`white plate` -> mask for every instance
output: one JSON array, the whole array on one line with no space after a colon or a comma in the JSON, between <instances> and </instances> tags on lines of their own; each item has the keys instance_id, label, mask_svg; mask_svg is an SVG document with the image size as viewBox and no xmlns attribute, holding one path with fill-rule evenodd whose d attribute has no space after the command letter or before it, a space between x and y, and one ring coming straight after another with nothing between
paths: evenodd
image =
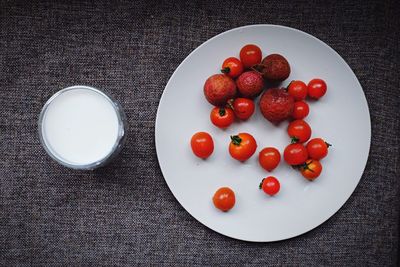
<instances>
[{"instance_id":1,"label":"white plate","mask_svg":"<svg viewBox=\"0 0 400 267\"><path fill-rule=\"evenodd\" d=\"M368 106L361 86L353 72L343 59L330 47L311 35L291 28L273 25L252 25L230 30L211 38L196 49L182 62L171 77L161 98L157 114L155 133L158 160L166 182L179 203L195 218L204 225L224 235L241 240L262 242L282 240L302 234L318 226L337 212L350 196L360 180L368 158L371 130ZM235 124L224 131L213 126L208 118L212 107L205 99L203 92L203 84L209 76L219 72L220 66L224 59L230 56L238 56L241 47L249 43L258 44L263 52L263 57L272 53L279 53L285 56L291 65L292 71L290 76L282 85L286 86L292 79L298 79L306 82L315 77L323 78L328 84L328 93L317 102L310 102L310 115L306 118L313 130L312 137L322 137L334 145L330 149L328 157L322 160L323 172L317 180L309 182L293 169L282 162L272 173L267 173L258 164L258 151L267 146L277 147L281 153L289 142L289 138L286 133L287 122L282 123L278 128L263 118L258 108L258 98L256 113L249 121ZM257 153L245 163L240 163L230 157L228 152L229 136L240 132L249 132L256 138L258 145ZM206 160L197 159L192 153L190 146L191 135L199 131L207 131L213 136L215 147L214 153ZM222 186L230 186L236 192L236 205L231 211L224 213L214 208L211 199L215 191ZM258 186L262 178L270 175L276 176L281 181L281 191L274 197L269 197L259 190Z\"/></svg>"}]
</instances>

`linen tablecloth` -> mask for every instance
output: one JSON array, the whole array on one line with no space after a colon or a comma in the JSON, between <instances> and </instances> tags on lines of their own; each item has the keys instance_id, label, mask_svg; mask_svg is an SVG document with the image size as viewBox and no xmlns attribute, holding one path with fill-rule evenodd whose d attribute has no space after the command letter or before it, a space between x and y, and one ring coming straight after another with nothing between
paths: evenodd
<instances>
[{"instance_id":1,"label":"linen tablecloth","mask_svg":"<svg viewBox=\"0 0 400 267\"><path fill-rule=\"evenodd\" d=\"M0 1L0 265L5 266L132 266L136 265L215 266L225 265L392 266L397 264L399 213L399 106L399 39L399 5L394 1L246 1L241 2L213 1ZM332 47L346 60L360 81L369 104L372 126L372 140L369 160L363 176L356 190L340 211L319 227L303 235L285 241L270 243L252 243L235 240L216 233L199 223L186 212L175 199L165 183L158 164L155 148L154 130L157 107L165 85L175 69L190 52L209 38L232 28L250 24L278 24L296 28L312 34ZM37 132L37 119L42 106L51 95L62 88L77 84L91 85L110 94L124 107L129 125L126 144L119 157L107 167L91 172L74 171L64 168L50 159L40 145Z\"/></svg>"}]
</instances>

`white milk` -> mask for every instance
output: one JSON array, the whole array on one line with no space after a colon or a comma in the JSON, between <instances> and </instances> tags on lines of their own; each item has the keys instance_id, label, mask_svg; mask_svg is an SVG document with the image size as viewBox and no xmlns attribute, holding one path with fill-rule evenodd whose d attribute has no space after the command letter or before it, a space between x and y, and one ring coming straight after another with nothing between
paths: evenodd
<instances>
[{"instance_id":1,"label":"white milk","mask_svg":"<svg viewBox=\"0 0 400 267\"><path fill-rule=\"evenodd\" d=\"M58 95L51 101L43 115L42 126L42 134L44 142L52 153L58 158L70 164L77 165L91 164L104 158L111 152L118 138L119 125L119 121L117 113L111 101L102 94L84 87L74 87L74 89L68 90Z\"/></svg>"}]
</instances>

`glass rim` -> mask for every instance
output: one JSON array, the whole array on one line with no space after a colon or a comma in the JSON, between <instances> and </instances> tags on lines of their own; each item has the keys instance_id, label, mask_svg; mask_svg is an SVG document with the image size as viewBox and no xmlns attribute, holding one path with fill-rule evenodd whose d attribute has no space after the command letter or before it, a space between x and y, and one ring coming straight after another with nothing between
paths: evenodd
<instances>
[{"instance_id":1,"label":"glass rim","mask_svg":"<svg viewBox=\"0 0 400 267\"><path fill-rule=\"evenodd\" d=\"M125 114L120 106L112 97L96 88L90 86L82 85L74 85L60 90L53 94L46 102L42 108L39 116L38 123L38 127L39 137L41 145L45 150L48 155L54 160L60 164L64 166L72 169L81 170L91 170L99 167L104 165L109 160L118 152L119 152L120 146L125 136ZM112 106L117 115L118 121L118 134L113 146L108 154L101 158L93 162L85 164L72 163L68 161L56 153L47 142L43 132L43 121L47 111L52 102L59 96L69 91L75 90L78 89L83 89L92 91L97 93L103 96Z\"/></svg>"}]
</instances>

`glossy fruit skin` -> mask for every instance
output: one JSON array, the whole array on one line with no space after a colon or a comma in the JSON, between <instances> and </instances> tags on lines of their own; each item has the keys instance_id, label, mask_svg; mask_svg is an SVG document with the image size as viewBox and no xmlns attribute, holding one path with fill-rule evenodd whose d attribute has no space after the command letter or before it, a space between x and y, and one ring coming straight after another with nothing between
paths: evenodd
<instances>
[{"instance_id":1,"label":"glossy fruit skin","mask_svg":"<svg viewBox=\"0 0 400 267\"><path fill-rule=\"evenodd\" d=\"M262 71L264 78L265 78L270 81L275 82L280 82L288 78L290 74L291 70L290 66L286 58L279 54L272 54L265 57L262 61Z\"/></svg>"},{"instance_id":2,"label":"glossy fruit skin","mask_svg":"<svg viewBox=\"0 0 400 267\"><path fill-rule=\"evenodd\" d=\"M297 119L303 119L308 116L309 112L309 105L304 101L298 101L294 103L294 108L292 114L292 118Z\"/></svg>"},{"instance_id":3,"label":"glossy fruit skin","mask_svg":"<svg viewBox=\"0 0 400 267\"><path fill-rule=\"evenodd\" d=\"M210 119L213 124L218 127L223 129L229 127L234 121L235 116L233 111L231 108L219 107L214 107L211 112L210 115Z\"/></svg>"},{"instance_id":4,"label":"glossy fruit skin","mask_svg":"<svg viewBox=\"0 0 400 267\"><path fill-rule=\"evenodd\" d=\"M206 132L197 132L192 136L191 141L191 147L194 154L198 157L204 159L209 157L212 153L214 149L214 143L212 138L211 135Z\"/></svg>"},{"instance_id":5,"label":"glossy fruit skin","mask_svg":"<svg viewBox=\"0 0 400 267\"><path fill-rule=\"evenodd\" d=\"M272 123L277 124L289 118L293 112L294 104L294 98L287 93L285 89L272 88L265 91L260 100L259 104L261 112L266 119Z\"/></svg>"},{"instance_id":6,"label":"glossy fruit skin","mask_svg":"<svg viewBox=\"0 0 400 267\"><path fill-rule=\"evenodd\" d=\"M234 57L230 57L226 59L225 60L222 65L221 72L222 72L233 78L235 78L242 74L244 69L242 62L238 59Z\"/></svg>"},{"instance_id":7,"label":"glossy fruit skin","mask_svg":"<svg viewBox=\"0 0 400 267\"><path fill-rule=\"evenodd\" d=\"M264 88L264 80L260 73L256 71L246 71L239 76L236 81L237 88L240 94L244 97L250 98L254 98L258 96L260 94Z\"/></svg>"},{"instance_id":8,"label":"glossy fruit skin","mask_svg":"<svg viewBox=\"0 0 400 267\"><path fill-rule=\"evenodd\" d=\"M303 177L311 181L317 179L315 178L319 177L322 171L322 164L317 160L312 160L310 159L306 161L305 167L303 167L300 169Z\"/></svg>"},{"instance_id":9,"label":"glossy fruit skin","mask_svg":"<svg viewBox=\"0 0 400 267\"><path fill-rule=\"evenodd\" d=\"M327 156L329 144L328 144L321 138L313 138L308 142L306 146L308 153L310 159L319 160Z\"/></svg>"},{"instance_id":10,"label":"glossy fruit skin","mask_svg":"<svg viewBox=\"0 0 400 267\"><path fill-rule=\"evenodd\" d=\"M294 121L293 121L288 125L287 132L291 139L295 142L303 143L307 141L311 136L312 131L311 128L308 123L303 120L296 120Z\"/></svg>"},{"instance_id":11,"label":"glossy fruit skin","mask_svg":"<svg viewBox=\"0 0 400 267\"><path fill-rule=\"evenodd\" d=\"M284 153L284 160L285 160L287 164L294 166L300 165L305 163L308 158L308 154L307 150L303 145L298 143L293 143L295 144L290 144L285 148Z\"/></svg>"},{"instance_id":12,"label":"glossy fruit skin","mask_svg":"<svg viewBox=\"0 0 400 267\"><path fill-rule=\"evenodd\" d=\"M217 190L212 198L214 206L224 212L228 211L234 207L236 200L234 191L228 187L222 187Z\"/></svg>"},{"instance_id":13,"label":"glossy fruit skin","mask_svg":"<svg viewBox=\"0 0 400 267\"><path fill-rule=\"evenodd\" d=\"M262 54L261 50L257 45L251 44L246 44L240 51L240 59L243 64L244 68L250 68L255 65L260 63L262 58Z\"/></svg>"},{"instance_id":14,"label":"glossy fruit skin","mask_svg":"<svg viewBox=\"0 0 400 267\"><path fill-rule=\"evenodd\" d=\"M271 196L272 196L278 193L280 189L280 183L278 179L272 176L271 176L264 178L261 182L261 183L259 187L267 194Z\"/></svg>"},{"instance_id":15,"label":"glossy fruit skin","mask_svg":"<svg viewBox=\"0 0 400 267\"><path fill-rule=\"evenodd\" d=\"M309 97L314 99L318 99L325 95L327 91L327 85L324 80L316 78L317 79L312 79L308 84L308 95Z\"/></svg>"},{"instance_id":16,"label":"glossy fruit skin","mask_svg":"<svg viewBox=\"0 0 400 267\"><path fill-rule=\"evenodd\" d=\"M255 105L253 101L251 99L243 98L236 98L233 102L233 107L235 116L239 119L242 120L246 120L250 118L254 113L255 109Z\"/></svg>"},{"instance_id":17,"label":"glossy fruit skin","mask_svg":"<svg viewBox=\"0 0 400 267\"><path fill-rule=\"evenodd\" d=\"M215 106L224 106L227 102L229 100L235 97L237 93L236 85L232 78L227 75L223 74L216 74L209 77L206 81L203 88L205 97L209 103Z\"/></svg>"},{"instance_id":18,"label":"glossy fruit skin","mask_svg":"<svg viewBox=\"0 0 400 267\"><path fill-rule=\"evenodd\" d=\"M266 147L259 152L259 162L261 166L261 167L270 172L276 168L279 164L281 159L281 156L279 152L276 148L272 147Z\"/></svg>"},{"instance_id":19,"label":"glossy fruit skin","mask_svg":"<svg viewBox=\"0 0 400 267\"><path fill-rule=\"evenodd\" d=\"M298 101L303 100L307 97L308 89L307 85L302 81L296 80L295 80L291 82L288 87L288 93L294 97L295 101Z\"/></svg>"},{"instance_id":20,"label":"glossy fruit skin","mask_svg":"<svg viewBox=\"0 0 400 267\"><path fill-rule=\"evenodd\" d=\"M256 141L253 136L247 133L240 133L238 135L232 136L231 137L231 141L229 145L229 152L231 156L235 159L239 161L245 161L251 157L255 152L257 148L257 144Z\"/></svg>"}]
</instances>

